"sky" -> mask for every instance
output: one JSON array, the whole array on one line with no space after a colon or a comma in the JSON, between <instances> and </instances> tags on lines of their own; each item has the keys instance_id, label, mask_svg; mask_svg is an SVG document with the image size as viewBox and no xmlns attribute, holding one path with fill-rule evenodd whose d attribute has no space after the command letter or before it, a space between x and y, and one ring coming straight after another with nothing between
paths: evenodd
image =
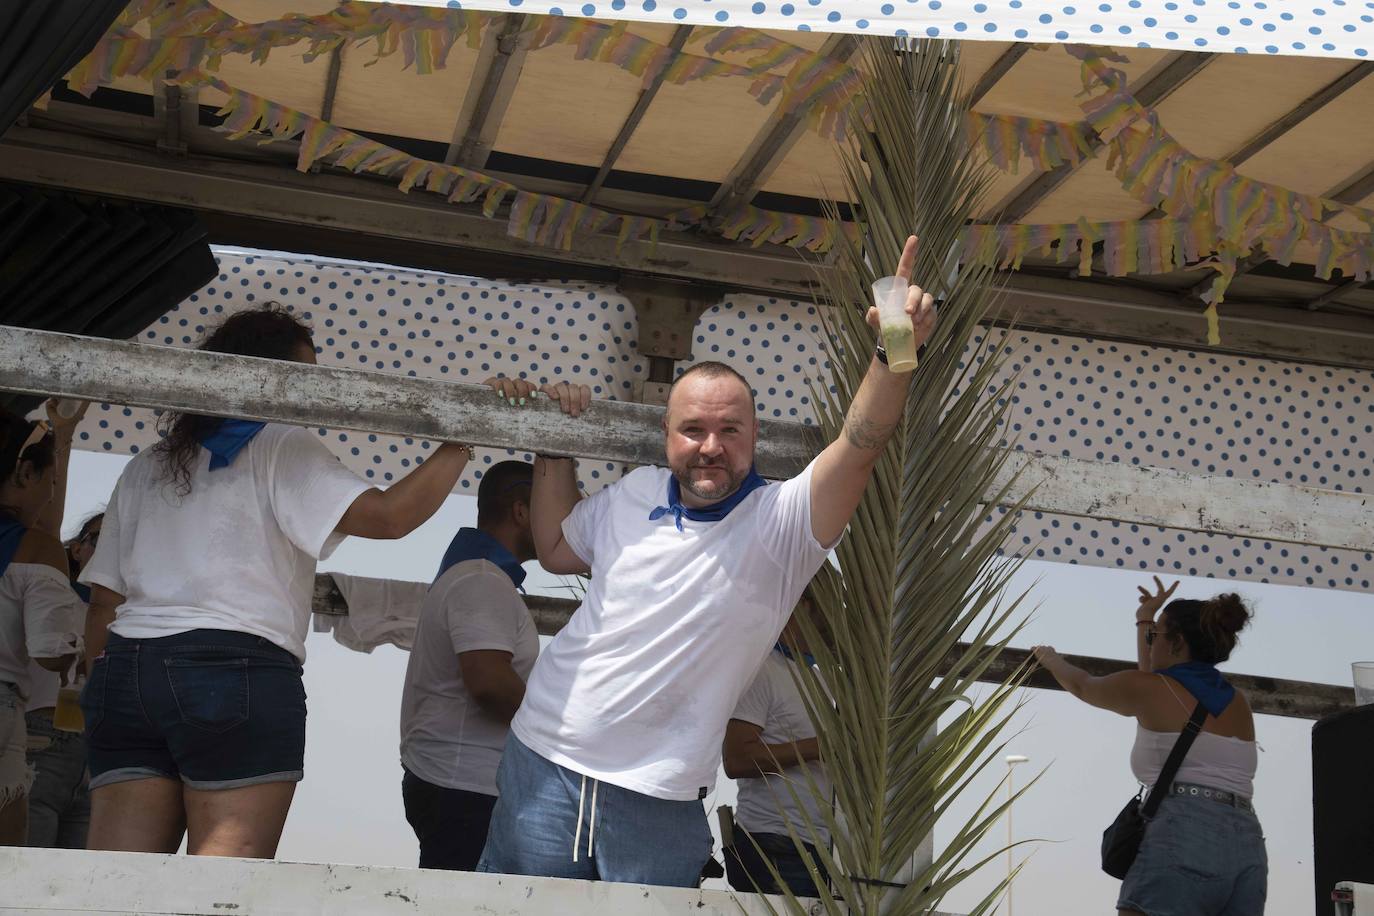
<instances>
[{"instance_id":1,"label":"sky","mask_svg":"<svg viewBox=\"0 0 1374 916\"><path fill-rule=\"evenodd\" d=\"M299 785L278 853L283 860L407 866L417 862L417 843L403 816L397 744L400 696L407 654L387 645L365 655L341 647L327 634L309 635L304 677L309 700L305 780ZM1027 842L1014 853L1024 867L1013 887L1015 913L1093 916L1113 911L1118 884L1098 868L1100 834L1136 789L1128 764L1134 722L1087 706L1060 692L1029 690L1013 725L1014 736L1006 752L1031 758L1014 773L1017 787L1039 774L1039 781L1013 806L1013 838ZM1374 595L1237 582L1230 585L1253 603L1257 617L1225 670L1348 685L1351 662L1374 657ZM1148 576L1128 571L1028 561L1010 587L1031 590L1032 619L1014 645L1052 644L1062 652L1120 658L1134 656L1136 586L1150 582ZM1259 715L1255 724L1261 751L1254 803L1267 838L1270 866L1269 913L1312 912L1310 721ZM475 521L475 498L453 495L430 521L406 538L392 543L349 538L319 569L428 582L454 531ZM88 513L102 508L127 458L79 451L72 456L65 528L70 534ZM1008 768L998 760L973 784L937 828L936 845L999 785ZM966 912L1007 870L1004 856L946 898L945 911ZM530 564L529 592L568 596L560 580ZM1184 578L1177 594L1200 598L1223 590L1219 581ZM734 802L734 784L722 775L706 809ZM1006 825L1001 824L977 852L985 856L1006 844Z\"/></svg>"}]
</instances>

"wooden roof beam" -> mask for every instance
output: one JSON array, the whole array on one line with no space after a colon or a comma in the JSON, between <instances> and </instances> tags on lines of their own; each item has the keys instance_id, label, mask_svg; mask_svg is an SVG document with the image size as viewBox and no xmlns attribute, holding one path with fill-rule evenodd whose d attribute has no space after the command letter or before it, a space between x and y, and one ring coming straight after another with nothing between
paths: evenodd
<instances>
[{"instance_id":1,"label":"wooden roof beam","mask_svg":"<svg viewBox=\"0 0 1374 916\"><path fill-rule=\"evenodd\" d=\"M343 42L339 42L331 50L329 56L329 66L324 93L322 99L320 119L324 121L331 121L336 101L341 71L343 48Z\"/></svg>"},{"instance_id":2,"label":"wooden roof beam","mask_svg":"<svg viewBox=\"0 0 1374 916\"><path fill-rule=\"evenodd\" d=\"M1034 46L1028 43L1015 42L982 74L969 92L968 106L971 110L988 94Z\"/></svg>"},{"instance_id":3,"label":"wooden roof beam","mask_svg":"<svg viewBox=\"0 0 1374 916\"><path fill-rule=\"evenodd\" d=\"M1140 104L1148 109L1161 102L1204 68L1216 55L1209 53L1180 52L1154 76L1132 92ZM995 208L1001 222L1013 222L1021 220L1058 188L1088 160L1084 159L1077 163L1066 163L1040 174L1023 189L1013 193L1010 199ZM1093 133L1090 144L1094 150L1100 149L1105 143Z\"/></svg>"},{"instance_id":4,"label":"wooden roof beam","mask_svg":"<svg viewBox=\"0 0 1374 916\"><path fill-rule=\"evenodd\" d=\"M744 154L720 185L707 206L712 215L728 213L751 202L806 129L805 112L798 109L784 112L779 108L755 137ZM817 53L841 62L848 61L859 48L859 39L852 35L831 35Z\"/></svg>"},{"instance_id":5,"label":"wooden roof beam","mask_svg":"<svg viewBox=\"0 0 1374 916\"><path fill-rule=\"evenodd\" d=\"M497 137L500 125L518 83L528 49L528 40L522 38L525 22L525 15L512 13L504 16L499 25L489 26L485 35L478 63L444 160L445 164L477 169L485 167Z\"/></svg>"},{"instance_id":6,"label":"wooden roof beam","mask_svg":"<svg viewBox=\"0 0 1374 916\"><path fill-rule=\"evenodd\" d=\"M619 157L628 144L662 86L666 72L665 67L653 79L650 84L642 89L635 104L609 149L596 175L580 199L583 204L590 204L603 186ZM677 27L668 45L674 52L681 52L694 28L690 25L682 25Z\"/></svg>"}]
</instances>

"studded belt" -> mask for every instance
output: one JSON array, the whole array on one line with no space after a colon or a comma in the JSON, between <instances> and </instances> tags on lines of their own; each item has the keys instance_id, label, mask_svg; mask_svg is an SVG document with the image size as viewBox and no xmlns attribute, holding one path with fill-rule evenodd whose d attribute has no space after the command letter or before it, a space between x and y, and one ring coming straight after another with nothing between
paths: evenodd
<instances>
[{"instance_id":1,"label":"studded belt","mask_svg":"<svg viewBox=\"0 0 1374 916\"><path fill-rule=\"evenodd\" d=\"M1173 783L1169 794L1177 796L1204 798L1243 810L1253 812L1252 799L1229 792L1205 786L1187 783Z\"/></svg>"}]
</instances>

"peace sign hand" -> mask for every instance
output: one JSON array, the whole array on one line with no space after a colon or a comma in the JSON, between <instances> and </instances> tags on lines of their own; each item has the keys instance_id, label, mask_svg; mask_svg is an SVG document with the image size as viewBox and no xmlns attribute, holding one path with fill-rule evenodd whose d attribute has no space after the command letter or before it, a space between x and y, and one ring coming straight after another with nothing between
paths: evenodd
<instances>
[{"instance_id":1,"label":"peace sign hand","mask_svg":"<svg viewBox=\"0 0 1374 916\"><path fill-rule=\"evenodd\" d=\"M1153 594L1145 586L1138 586L1140 596L1136 616L1138 622L1152 622L1160 609L1176 590L1179 584L1178 580L1166 589L1159 577L1153 576L1157 591Z\"/></svg>"}]
</instances>

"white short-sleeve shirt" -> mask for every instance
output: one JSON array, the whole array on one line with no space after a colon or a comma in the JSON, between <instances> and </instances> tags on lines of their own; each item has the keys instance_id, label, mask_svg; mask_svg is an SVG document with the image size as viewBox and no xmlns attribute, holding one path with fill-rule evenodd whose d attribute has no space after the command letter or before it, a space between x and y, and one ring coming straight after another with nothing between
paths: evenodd
<instances>
[{"instance_id":1,"label":"white short-sleeve shirt","mask_svg":"<svg viewBox=\"0 0 1374 916\"><path fill-rule=\"evenodd\" d=\"M461 561L445 571L428 591L420 613L403 689L400 725L402 764L419 778L434 785L496 796L496 773L510 728L507 723L481 709L463 681L457 655L470 651L493 650L510 652L513 671L527 681L540 649L535 622L509 576L486 558Z\"/></svg>"},{"instance_id":2,"label":"white short-sleeve shirt","mask_svg":"<svg viewBox=\"0 0 1374 916\"><path fill-rule=\"evenodd\" d=\"M342 465L309 430L278 424L267 424L226 468L209 471L210 454L202 447L192 472L190 493L180 494L176 482L166 475L159 451L143 451L127 464L110 499L96 552L79 577L81 582L102 586L125 596L110 631L128 638L157 638L201 628L244 632L261 636L303 660L317 560L327 557L344 537L334 529L355 499L371 487Z\"/></svg>"},{"instance_id":3,"label":"white short-sleeve shirt","mask_svg":"<svg viewBox=\"0 0 1374 916\"><path fill-rule=\"evenodd\" d=\"M72 588L67 574L45 564L11 562L0 577L0 681L17 685L21 697L28 698L31 688L30 659L55 658L76 652L81 642L86 606Z\"/></svg>"},{"instance_id":4,"label":"white short-sleeve shirt","mask_svg":"<svg viewBox=\"0 0 1374 916\"><path fill-rule=\"evenodd\" d=\"M643 467L577 505L562 525L566 543L592 570L583 604L538 659L512 728L517 738L546 759L584 775L654 797L684 801L704 797L714 784L726 724L739 696L778 637L800 595L833 546L819 544L811 530L810 486L813 463L794 479L756 489L719 522L684 520L679 532L670 513L650 522L650 511L667 503L669 470Z\"/></svg>"},{"instance_id":5,"label":"white short-sleeve shirt","mask_svg":"<svg viewBox=\"0 0 1374 916\"><path fill-rule=\"evenodd\" d=\"M748 832L788 835L788 823L809 843L811 835L808 824L815 827L823 843L828 843L829 832L819 804L802 766L785 768L781 774L738 779L737 822ZM757 726L762 730L760 738L766 744L775 745L817 737L791 669L792 664L780 651L772 651L763 662L749 687L740 699L731 717ZM830 784L820 761L809 761L804 764L822 797L830 797ZM800 807L791 791L800 799Z\"/></svg>"}]
</instances>

